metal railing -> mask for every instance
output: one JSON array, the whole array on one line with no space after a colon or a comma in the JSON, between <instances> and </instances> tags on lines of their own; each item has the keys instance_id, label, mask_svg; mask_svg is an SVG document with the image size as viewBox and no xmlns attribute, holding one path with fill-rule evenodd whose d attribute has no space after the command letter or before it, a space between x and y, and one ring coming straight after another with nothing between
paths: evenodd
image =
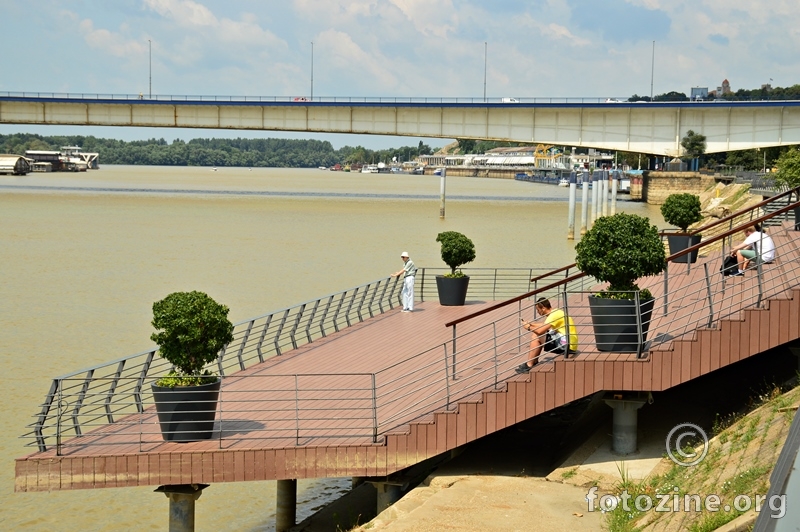
<instances>
[{"instance_id":1,"label":"metal railing","mask_svg":"<svg viewBox=\"0 0 800 532\"><path fill-rule=\"evenodd\" d=\"M0 99L98 100L125 103L249 103L290 103L300 105L327 103L358 104L384 103L389 104L421 104L435 105L460 104L514 106L520 104L599 104L621 106L659 105L664 106L686 105L697 106L712 105L716 107L723 105L752 105L766 102L773 103L799 103L793 100L762 100L711 102L696 102L692 101L676 102L634 102L622 101L608 102L606 97L514 97L514 103L507 97L402 97L380 96L316 96L312 98L307 95L279 96L207 95L120 94L106 93L75 93L35 91L0 91Z\"/></svg>"},{"instance_id":2,"label":"metal railing","mask_svg":"<svg viewBox=\"0 0 800 532\"><path fill-rule=\"evenodd\" d=\"M534 299L544 295L576 324L581 352L591 352L589 339L599 334L591 326L588 292L596 283L570 266L544 273L531 269L470 270L470 298L485 297L493 299L508 291L519 294L527 286L533 289L447 324L453 327L453 338L373 373L265 375L236 374L262 361L394 308L399 302L401 282L396 278L388 278L236 324L233 339L221 352L213 367L223 379L218 420L213 430L222 447L232 440L289 438L297 445L315 438L362 437L377 442L382 436L416 418L452 408L457 402L503 383L527 357L530 334L520 328L519 318L534 319ZM54 379L29 433L23 436L44 452L53 441L59 454L67 447L109 442L136 443L144 450L159 432L155 425L150 384L169 371L170 365L152 350ZM747 308L758 308L768 298L797 286L800 273L800 254L791 238L777 250L779 264L758 264L741 279L731 281L710 270L708 261L701 265L705 273L692 283L681 282L680 272L693 266L672 263L673 259L730 237L741 227L736 227L671 257L661 285L649 287L657 298L650 318L637 323L635 349L640 355L654 346L682 336L701 327L712 327ZM419 269L418 289L420 300L430 291L437 269ZM747 225L764 221L798 205L797 203L748 221ZM469 330L456 335L456 325L469 322ZM324 401L334 401L338 406L322 406ZM492 311L491 319L475 320ZM721 262L721 255L714 255L714 264Z\"/></svg>"},{"instance_id":3,"label":"metal railing","mask_svg":"<svg viewBox=\"0 0 800 532\"><path fill-rule=\"evenodd\" d=\"M277 356L397 307L401 302L402 281L398 278L385 278L341 292L247 320L235 324L232 341L222 349L216 361L207 368L224 377L242 371L273 356ZM152 349L137 354L54 378L29 433L22 438L31 438L41 451L46 450L48 440L62 441L65 432L79 437L98 425L98 412L107 425L132 414L143 414L152 403L149 384L172 369L171 365ZM530 279L532 275L550 270L546 269L467 269L472 279L468 293L470 298L503 299L536 286ZM422 301L435 296L435 276L448 270L419 268L414 299Z\"/></svg>"}]
</instances>

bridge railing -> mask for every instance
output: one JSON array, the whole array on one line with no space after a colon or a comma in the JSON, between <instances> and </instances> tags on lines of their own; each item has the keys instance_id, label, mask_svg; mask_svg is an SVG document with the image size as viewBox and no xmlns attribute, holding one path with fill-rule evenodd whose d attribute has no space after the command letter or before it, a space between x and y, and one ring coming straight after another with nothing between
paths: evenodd
<instances>
[{"instance_id":1,"label":"bridge railing","mask_svg":"<svg viewBox=\"0 0 800 532\"><path fill-rule=\"evenodd\" d=\"M218 103L290 103L300 105L326 103L345 103L368 104L372 103L401 104L463 104L512 106L518 104L604 104L620 106L629 105L672 105L676 104L698 106L704 105L741 104L745 105L764 101L779 102L781 100L760 100L713 102L694 101L674 102L645 102L612 101L605 97L488 97L403 97L381 96L320 96L316 95L312 98L308 95L280 96L210 95L172 95L136 93L132 94L48 92L10 91L0 91L0 98L13 99L88 100L109 101L123 103L178 103L182 102L191 103L205 102Z\"/></svg>"}]
</instances>

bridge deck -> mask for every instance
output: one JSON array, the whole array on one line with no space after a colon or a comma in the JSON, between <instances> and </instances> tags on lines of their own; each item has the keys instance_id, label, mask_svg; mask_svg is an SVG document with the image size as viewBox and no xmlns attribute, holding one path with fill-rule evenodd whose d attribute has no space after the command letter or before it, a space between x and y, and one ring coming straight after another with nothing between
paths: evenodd
<instances>
[{"instance_id":1,"label":"bridge deck","mask_svg":"<svg viewBox=\"0 0 800 532\"><path fill-rule=\"evenodd\" d=\"M658 299L650 329L651 349L648 356L637 360L636 355L597 352L584 294L572 294L567 302L582 344L576 357L548 359L529 374L517 375L513 369L526 358L529 333L520 334L518 306L493 311L458 326L459 341L456 379L449 382L450 402L443 388L436 386L452 356L452 332L444 323L486 307L493 302L473 301L463 307L442 307L436 302L420 302L413 314L393 310L230 376L224 382L214 440L189 443L163 442L153 409L70 440L57 456L54 448L16 460L16 491L34 491L143 485L178 484L334 476L379 476L388 474L574 400L601 391L661 391L800 337L800 289L794 265L800 261L797 244L800 233L781 228L770 231L781 253L776 263L765 265L762 286L763 304L755 306L759 284L754 272L725 280L725 290L713 289L714 327L706 327L709 311L704 263L708 264L710 283L721 284L719 252L692 265L669 265L669 308L666 317L661 306L664 284L662 275L642 281ZM268 405L283 402L318 401L304 431L297 432L294 414ZM390 389L373 412L371 375L379 374L378 388ZM304 397L296 397L294 385L300 379ZM377 441L373 441L373 420L381 428ZM533 318L531 307L522 311L526 319ZM319 390L323 379L328 392L323 396ZM421 352L400 366L395 363Z\"/></svg>"}]
</instances>

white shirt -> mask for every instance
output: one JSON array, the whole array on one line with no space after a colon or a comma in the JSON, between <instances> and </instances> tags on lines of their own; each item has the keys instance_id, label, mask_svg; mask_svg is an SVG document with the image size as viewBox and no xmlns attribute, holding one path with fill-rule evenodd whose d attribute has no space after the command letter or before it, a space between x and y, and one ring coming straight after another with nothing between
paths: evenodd
<instances>
[{"instance_id":1,"label":"white shirt","mask_svg":"<svg viewBox=\"0 0 800 532\"><path fill-rule=\"evenodd\" d=\"M755 231L745 239L744 243L747 244L752 245L758 257L760 254L762 262L770 262L774 260L775 256L775 246L774 242L768 234ZM763 244L763 251L758 248Z\"/></svg>"}]
</instances>

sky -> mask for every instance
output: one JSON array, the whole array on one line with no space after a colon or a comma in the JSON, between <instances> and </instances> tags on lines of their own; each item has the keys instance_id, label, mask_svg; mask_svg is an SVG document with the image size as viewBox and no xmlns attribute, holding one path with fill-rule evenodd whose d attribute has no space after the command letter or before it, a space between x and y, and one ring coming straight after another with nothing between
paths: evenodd
<instances>
[{"instance_id":1,"label":"sky","mask_svg":"<svg viewBox=\"0 0 800 532\"><path fill-rule=\"evenodd\" d=\"M493 0L133 0L0 0L3 24L0 92L44 92L106 94L149 94L160 95L309 96L313 87L314 96L435 97L495 98L568 97L627 98L634 94L661 94L674 90L689 94L691 87L717 88L727 78L733 89L800 84L800 10L793 0ZM136 128L85 128L77 129L77 134L132 140L153 138L264 137L315 138L330 140L336 149L346 144L374 149L417 144L420 139L359 135ZM0 133L23 131L45 135L76 134L76 127L3 125ZM450 141L424 138L433 147Z\"/></svg>"}]
</instances>

